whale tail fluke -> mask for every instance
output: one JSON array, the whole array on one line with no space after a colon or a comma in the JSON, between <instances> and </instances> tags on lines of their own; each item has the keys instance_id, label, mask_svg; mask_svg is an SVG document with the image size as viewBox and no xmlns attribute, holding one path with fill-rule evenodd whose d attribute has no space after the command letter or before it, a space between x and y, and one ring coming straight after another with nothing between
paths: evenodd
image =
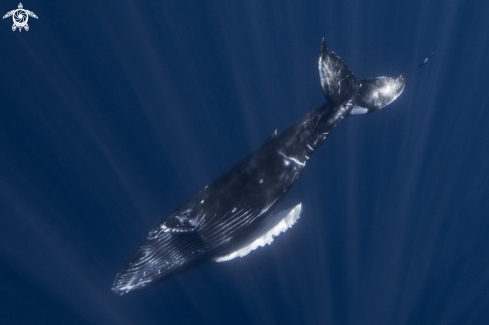
<instances>
[{"instance_id":1,"label":"whale tail fluke","mask_svg":"<svg viewBox=\"0 0 489 325\"><path fill-rule=\"evenodd\" d=\"M406 74L401 74L398 78L382 77L361 80L357 83L355 76L343 61L333 52L327 48L325 40L323 38L318 64L321 85L328 104L332 107L337 107L351 99L356 95L355 104L349 115L357 115L375 112L393 102L403 91L406 81Z\"/></svg>"},{"instance_id":2,"label":"whale tail fluke","mask_svg":"<svg viewBox=\"0 0 489 325\"><path fill-rule=\"evenodd\" d=\"M370 113L374 112L390 104L401 94L404 89L406 81L406 74L401 74L398 78L381 77L370 79L365 79L358 82L358 90L355 105L349 115L354 115Z\"/></svg>"},{"instance_id":3,"label":"whale tail fluke","mask_svg":"<svg viewBox=\"0 0 489 325\"><path fill-rule=\"evenodd\" d=\"M322 88L328 104L332 107L338 107L351 97L356 90L357 81L355 76L343 61L333 52L327 48L325 40L323 39L318 62L319 74Z\"/></svg>"}]
</instances>

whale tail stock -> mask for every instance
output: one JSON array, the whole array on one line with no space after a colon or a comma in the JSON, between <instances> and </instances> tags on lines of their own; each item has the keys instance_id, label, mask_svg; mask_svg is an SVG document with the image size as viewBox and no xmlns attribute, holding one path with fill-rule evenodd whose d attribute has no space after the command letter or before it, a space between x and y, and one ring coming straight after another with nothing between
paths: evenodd
<instances>
[{"instance_id":1,"label":"whale tail stock","mask_svg":"<svg viewBox=\"0 0 489 325\"><path fill-rule=\"evenodd\" d=\"M347 115L357 115L375 112L391 103L401 94L404 89L407 75L403 74L396 78L382 77L361 80L357 82L356 77L343 61L333 52L327 48L325 40L323 38L318 63L320 79L322 88L327 101L330 107L338 107L356 95L355 104Z\"/></svg>"}]
</instances>

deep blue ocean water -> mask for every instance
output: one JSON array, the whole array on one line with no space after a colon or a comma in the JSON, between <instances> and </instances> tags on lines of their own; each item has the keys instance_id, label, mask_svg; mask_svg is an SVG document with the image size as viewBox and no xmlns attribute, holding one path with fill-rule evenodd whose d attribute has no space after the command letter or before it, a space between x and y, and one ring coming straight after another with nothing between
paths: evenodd
<instances>
[{"instance_id":1,"label":"deep blue ocean water","mask_svg":"<svg viewBox=\"0 0 489 325\"><path fill-rule=\"evenodd\" d=\"M290 1L90 1L23 1L24 8L33 11L39 18L29 18L29 31L11 32L12 18L2 19L0 29L0 324L489 324L489 19L488 1ZM220 264L208 263L150 289L118 297L110 289L116 273L152 229L173 210L262 143L275 128L281 131L324 102L317 70L317 59L322 37L359 78L408 74L406 90L393 104L374 114L349 118L341 123L313 158L281 207L303 202L304 212L296 225L269 245L243 258ZM0 15L17 8L17 1L0 2ZM417 66L435 49L439 50L425 66Z\"/></svg>"}]
</instances>

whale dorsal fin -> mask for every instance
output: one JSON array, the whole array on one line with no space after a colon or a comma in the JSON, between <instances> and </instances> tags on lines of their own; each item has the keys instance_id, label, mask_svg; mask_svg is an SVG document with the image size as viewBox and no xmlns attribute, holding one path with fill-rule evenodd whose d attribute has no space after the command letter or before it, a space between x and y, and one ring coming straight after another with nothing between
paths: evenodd
<instances>
[{"instance_id":1,"label":"whale dorsal fin","mask_svg":"<svg viewBox=\"0 0 489 325\"><path fill-rule=\"evenodd\" d=\"M259 231L246 242L237 249L227 255L215 258L214 262L223 262L231 260L235 258L245 256L252 251L258 248L272 243L273 239L281 233L292 227L300 216L302 209L302 204L300 203L292 208L273 214L267 221Z\"/></svg>"},{"instance_id":2,"label":"whale dorsal fin","mask_svg":"<svg viewBox=\"0 0 489 325\"><path fill-rule=\"evenodd\" d=\"M333 52L327 48L325 40L323 39L318 62L318 66L321 84L323 92L330 107L338 107L351 97L356 88L356 77L343 61Z\"/></svg>"},{"instance_id":3,"label":"whale dorsal fin","mask_svg":"<svg viewBox=\"0 0 489 325\"><path fill-rule=\"evenodd\" d=\"M277 134L278 136L278 131L276 128L265 141L264 143L266 143L275 138L276 138Z\"/></svg>"}]
</instances>

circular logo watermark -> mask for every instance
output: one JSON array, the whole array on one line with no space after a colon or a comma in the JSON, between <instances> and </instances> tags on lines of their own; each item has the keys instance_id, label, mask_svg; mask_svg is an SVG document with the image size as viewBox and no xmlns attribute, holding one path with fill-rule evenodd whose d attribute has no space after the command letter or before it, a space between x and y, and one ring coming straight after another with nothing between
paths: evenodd
<instances>
[{"instance_id":1,"label":"circular logo watermark","mask_svg":"<svg viewBox=\"0 0 489 325\"><path fill-rule=\"evenodd\" d=\"M38 19L38 16L34 13L28 10L23 9L23 7L22 3L19 3L18 8L11 11L4 15L3 19L10 17L11 15L13 19L12 31L16 31L14 30L18 29L20 33L23 27L27 32L29 29L28 20L29 16Z\"/></svg>"}]
</instances>

